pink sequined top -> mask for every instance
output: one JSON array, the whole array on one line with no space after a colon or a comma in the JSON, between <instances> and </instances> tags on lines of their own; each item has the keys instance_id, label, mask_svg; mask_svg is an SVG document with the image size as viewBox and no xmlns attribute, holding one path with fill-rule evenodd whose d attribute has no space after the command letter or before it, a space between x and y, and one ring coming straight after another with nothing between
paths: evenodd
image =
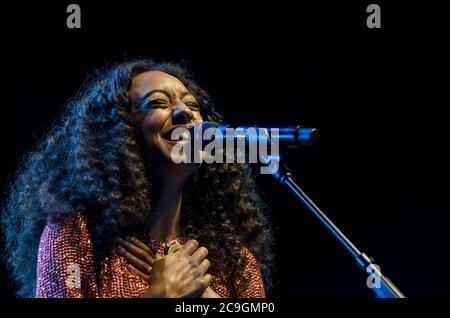
<instances>
[{"instance_id":1,"label":"pink sequined top","mask_svg":"<svg viewBox=\"0 0 450 318\"><path fill-rule=\"evenodd\" d=\"M115 254L104 259L100 265L99 273L96 273L94 262L93 245L85 222L81 214L76 214L60 224L47 224L41 236L38 255L36 297L54 297L61 298L66 297L83 298L112 297L129 298L142 296L149 286L148 282L128 270L126 258ZM234 291L238 289L239 282L231 282L213 275L210 287L222 297L233 298L243 297L254 298L266 297L259 266L255 258L248 249L244 248L242 250L247 259L247 263L244 274L249 280L248 288L239 294ZM146 241L157 257L167 255L168 250L172 244L177 243L183 244L189 239L185 238L178 238L166 243L150 239Z\"/></svg>"}]
</instances>

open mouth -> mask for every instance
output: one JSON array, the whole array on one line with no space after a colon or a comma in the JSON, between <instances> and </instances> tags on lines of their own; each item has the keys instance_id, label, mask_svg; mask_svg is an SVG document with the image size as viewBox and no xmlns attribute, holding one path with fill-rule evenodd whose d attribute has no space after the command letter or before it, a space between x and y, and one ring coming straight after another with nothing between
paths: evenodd
<instances>
[{"instance_id":1,"label":"open mouth","mask_svg":"<svg viewBox=\"0 0 450 318\"><path fill-rule=\"evenodd\" d=\"M187 143L189 139L190 135L188 130L188 127L174 127L161 135L163 140L171 144L182 143ZM185 128L185 131L181 132L183 133L178 133L172 139L172 135L173 131L177 128Z\"/></svg>"}]
</instances>

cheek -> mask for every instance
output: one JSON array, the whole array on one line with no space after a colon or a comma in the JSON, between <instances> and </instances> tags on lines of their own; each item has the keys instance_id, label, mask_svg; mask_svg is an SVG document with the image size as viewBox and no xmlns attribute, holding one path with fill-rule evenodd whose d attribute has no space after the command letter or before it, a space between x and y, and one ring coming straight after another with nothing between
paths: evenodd
<instances>
[{"instance_id":1,"label":"cheek","mask_svg":"<svg viewBox=\"0 0 450 318\"><path fill-rule=\"evenodd\" d=\"M203 121L203 119L200 113L201 112L193 112L193 121L196 123L202 123Z\"/></svg>"},{"instance_id":2,"label":"cheek","mask_svg":"<svg viewBox=\"0 0 450 318\"><path fill-rule=\"evenodd\" d=\"M167 119L168 114L167 116L163 110L158 109L156 110L151 110L146 113L141 123L141 127L145 135L152 134L159 132L159 131L163 124Z\"/></svg>"}]
</instances>

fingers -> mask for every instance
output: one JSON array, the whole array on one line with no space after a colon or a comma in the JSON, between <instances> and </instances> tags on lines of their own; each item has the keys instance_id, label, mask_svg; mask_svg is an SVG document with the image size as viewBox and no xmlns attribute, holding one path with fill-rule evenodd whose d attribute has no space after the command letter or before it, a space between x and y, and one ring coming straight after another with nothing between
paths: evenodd
<instances>
[{"instance_id":1,"label":"fingers","mask_svg":"<svg viewBox=\"0 0 450 318\"><path fill-rule=\"evenodd\" d=\"M212 278L211 274L207 274L203 277L203 281L206 287L208 287L212 280Z\"/></svg>"},{"instance_id":2,"label":"fingers","mask_svg":"<svg viewBox=\"0 0 450 318\"><path fill-rule=\"evenodd\" d=\"M205 258L208 254L208 250L204 247L200 247L192 254L192 258L196 263L197 265L201 263Z\"/></svg>"},{"instance_id":3,"label":"fingers","mask_svg":"<svg viewBox=\"0 0 450 318\"><path fill-rule=\"evenodd\" d=\"M208 270L210 266L211 265L209 260L208 259L205 259L200 263L199 268L200 272L201 270L202 275L206 275L205 274Z\"/></svg>"},{"instance_id":4,"label":"fingers","mask_svg":"<svg viewBox=\"0 0 450 318\"><path fill-rule=\"evenodd\" d=\"M130 264L139 270L146 274L150 274L152 267L147 263L138 258L126 250L121 246L119 246L118 250L118 254L126 258Z\"/></svg>"},{"instance_id":5,"label":"fingers","mask_svg":"<svg viewBox=\"0 0 450 318\"><path fill-rule=\"evenodd\" d=\"M197 297L203 294L209 285L212 279L212 275L208 274L206 276L200 277L191 283L190 283L188 288L186 289L186 293L187 297Z\"/></svg>"},{"instance_id":6,"label":"fingers","mask_svg":"<svg viewBox=\"0 0 450 318\"><path fill-rule=\"evenodd\" d=\"M119 244L132 254L148 264L148 265L152 266L154 261L154 257L152 257L153 253L144 243L140 242L142 244L138 245L133 243L131 243L120 238L119 239ZM145 248L142 248L141 245L145 245ZM150 250L151 256L148 251L148 250Z\"/></svg>"},{"instance_id":7,"label":"fingers","mask_svg":"<svg viewBox=\"0 0 450 318\"><path fill-rule=\"evenodd\" d=\"M148 275L135 268L133 265L129 264L127 267L130 271L134 273L143 279L148 282L150 277L150 275Z\"/></svg>"},{"instance_id":8,"label":"fingers","mask_svg":"<svg viewBox=\"0 0 450 318\"><path fill-rule=\"evenodd\" d=\"M195 240L190 240L184 244L183 247L176 253L180 253L186 255L191 255L198 249L199 245L199 243Z\"/></svg>"},{"instance_id":9,"label":"fingers","mask_svg":"<svg viewBox=\"0 0 450 318\"><path fill-rule=\"evenodd\" d=\"M150 247L136 238L134 237L127 237L127 240L132 243L143 249L145 251L154 259L155 258L155 254L154 253L150 248Z\"/></svg>"}]
</instances>

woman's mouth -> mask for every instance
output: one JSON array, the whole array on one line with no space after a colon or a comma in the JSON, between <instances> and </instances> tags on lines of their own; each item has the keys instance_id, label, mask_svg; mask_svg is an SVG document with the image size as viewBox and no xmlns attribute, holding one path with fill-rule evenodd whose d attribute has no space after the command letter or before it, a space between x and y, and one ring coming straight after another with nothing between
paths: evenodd
<instances>
[{"instance_id":1,"label":"woman's mouth","mask_svg":"<svg viewBox=\"0 0 450 318\"><path fill-rule=\"evenodd\" d=\"M172 145L177 144L184 144L188 143L190 136L189 130L187 128L183 127L176 127L169 130L161 135L163 141ZM177 132L177 133L172 136L173 132L176 128L183 128L182 130L178 131Z\"/></svg>"}]
</instances>

